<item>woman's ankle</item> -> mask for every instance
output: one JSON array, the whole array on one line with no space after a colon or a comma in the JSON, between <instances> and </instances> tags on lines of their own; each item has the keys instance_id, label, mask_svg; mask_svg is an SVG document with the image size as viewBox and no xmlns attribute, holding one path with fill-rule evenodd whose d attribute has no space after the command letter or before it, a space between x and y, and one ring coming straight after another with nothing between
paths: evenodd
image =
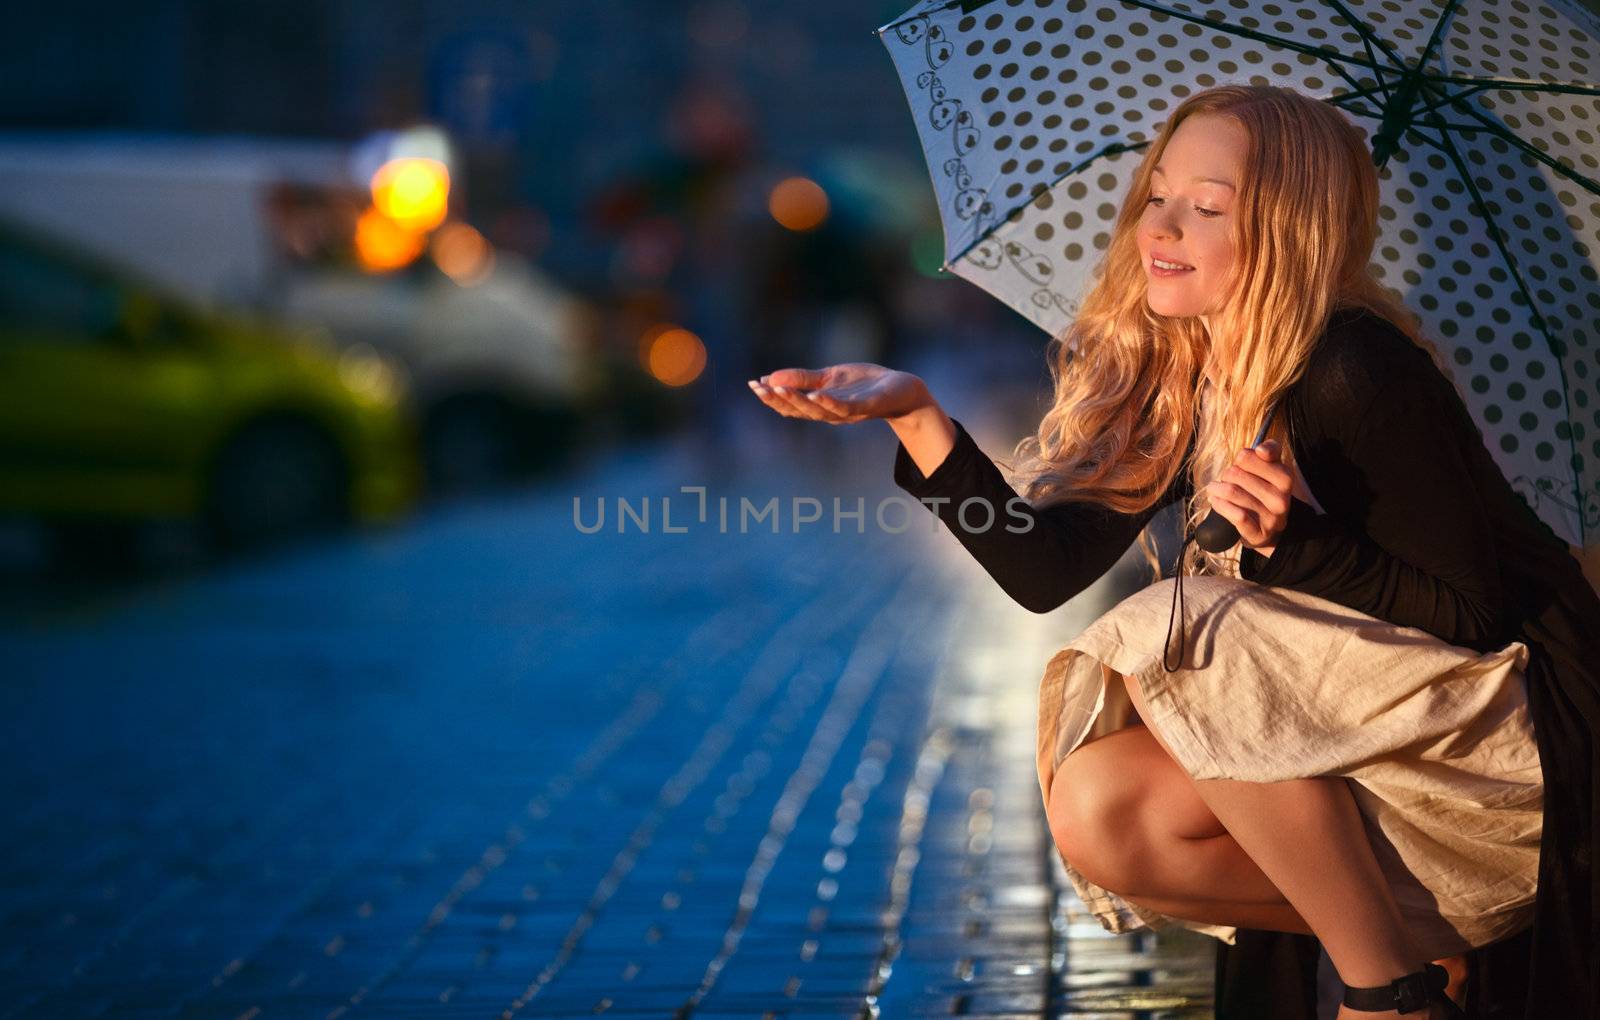
<instances>
[{"instance_id":1,"label":"woman's ankle","mask_svg":"<svg viewBox=\"0 0 1600 1020\"><path fill-rule=\"evenodd\" d=\"M1416 1016L1418 1020L1443 1020L1460 1014L1456 1011L1465 1005L1465 982L1468 976L1468 964L1465 956L1457 955L1432 961L1418 969L1428 974L1427 991L1423 992L1412 982L1412 987L1403 989L1405 996L1418 1004L1425 998L1428 1004L1426 1009L1407 1014L1405 1018ZM1392 1001L1392 993L1385 989L1386 995L1375 996L1369 991L1361 992L1357 999L1370 1008L1362 1011L1341 1001L1337 1020L1387 1020L1403 1016L1396 1009L1370 1009L1382 1003ZM1365 984L1346 980L1347 996L1350 989L1382 988L1382 983ZM1439 993L1434 989L1439 989L1455 1008L1436 997ZM1442 980L1434 968L1443 969L1445 976ZM1409 977L1414 971L1401 977Z\"/></svg>"},{"instance_id":2,"label":"woman's ankle","mask_svg":"<svg viewBox=\"0 0 1600 1020\"><path fill-rule=\"evenodd\" d=\"M1350 959L1348 953L1343 961L1330 950L1329 955L1342 982L1348 987L1372 987L1385 985L1398 979L1425 969L1427 962L1409 962L1410 956L1380 955L1365 953Z\"/></svg>"},{"instance_id":3,"label":"woman's ankle","mask_svg":"<svg viewBox=\"0 0 1600 1020\"><path fill-rule=\"evenodd\" d=\"M1465 986L1470 974L1468 959L1464 953L1438 959L1431 962L1445 968L1450 977L1445 990L1446 995L1459 1005L1465 1005Z\"/></svg>"}]
</instances>

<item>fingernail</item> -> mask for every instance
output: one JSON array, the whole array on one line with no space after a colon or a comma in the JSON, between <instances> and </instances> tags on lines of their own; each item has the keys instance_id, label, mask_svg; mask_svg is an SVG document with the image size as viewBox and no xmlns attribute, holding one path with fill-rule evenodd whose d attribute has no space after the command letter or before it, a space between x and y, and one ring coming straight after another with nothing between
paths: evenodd
<instances>
[{"instance_id":1,"label":"fingernail","mask_svg":"<svg viewBox=\"0 0 1600 1020\"><path fill-rule=\"evenodd\" d=\"M784 395L788 395L789 391L787 388L780 386L771 387L774 392Z\"/></svg>"}]
</instances>

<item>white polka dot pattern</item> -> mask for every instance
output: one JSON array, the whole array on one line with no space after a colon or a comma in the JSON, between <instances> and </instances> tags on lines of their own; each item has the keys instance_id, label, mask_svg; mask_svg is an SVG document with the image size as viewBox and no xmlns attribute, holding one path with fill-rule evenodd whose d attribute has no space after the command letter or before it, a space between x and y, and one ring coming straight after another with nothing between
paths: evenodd
<instances>
[{"instance_id":1,"label":"white polka dot pattern","mask_svg":"<svg viewBox=\"0 0 1600 1020\"><path fill-rule=\"evenodd\" d=\"M1456 384L1502 469L1544 521L1569 542L1600 541L1600 88L1600 19L1568 0L1343 0L1353 23L1326 1L1264 2L1257 0L926 0L880 31L912 106L944 222L947 266L1054 334L1069 324L1098 266L1139 156L1183 97L1221 83L1286 86L1337 105L1375 141L1387 102L1409 114L1409 125L1379 169L1383 202L1373 271L1413 309L1449 360Z\"/></svg>"}]
</instances>

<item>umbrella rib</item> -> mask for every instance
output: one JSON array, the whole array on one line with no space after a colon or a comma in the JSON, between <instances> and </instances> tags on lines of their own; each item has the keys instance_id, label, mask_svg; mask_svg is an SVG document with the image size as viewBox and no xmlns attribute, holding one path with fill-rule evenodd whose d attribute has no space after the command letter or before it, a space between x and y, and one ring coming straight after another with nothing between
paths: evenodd
<instances>
[{"instance_id":1,"label":"umbrella rib","mask_svg":"<svg viewBox=\"0 0 1600 1020\"><path fill-rule=\"evenodd\" d=\"M1448 22L1460 5L1461 0L1448 0L1447 6L1438 19L1427 43L1415 66L1418 71L1425 73L1428 60L1442 36Z\"/></svg>"},{"instance_id":2,"label":"umbrella rib","mask_svg":"<svg viewBox=\"0 0 1600 1020\"><path fill-rule=\"evenodd\" d=\"M1501 89L1515 91L1545 91L1595 97L1600 97L1600 87L1519 79L1501 79L1470 77L1455 75L1427 75L1427 81L1431 84L1475 85L1482 89Z\"/></svg>"},{"instance_id":3,"label":"umbrella rib","mask_svg":"<svg viewBox=\"0 0 1600 1020\"><path fill-rule=\"evenodd\" d=\"M1438 126L1442 128L1448 128L1456 132L1469 134L1484 133L1494 134L1504 138L1504 134L1492 128L1479 124L1465 124L1446 121L1441 121Z\"/></svg>"},{"instance_id":4,"label":"umbrella rib","mask_svg":"<svg viewBox=\"0 0 1600 1020\"><path fill-rule=\"evenodd\" d=\"M1357 88L1350 92L1344 93L1338 96L1328 98L1323 101L1335 104L1341 104L1355 100L1374 96L1377 92L1382 91L1387 94L1386 86L1381 82L1372 88ZM1350 84L1359 84L1354 81ZM1367 111L1359 111L1364 113Z\"/></svg>"},{"instance_id":5,"label":"umbrella rib","mask_svg":"<svg viewBox=\"0 0 1600 1020\"><path fill-rule=\"evenodd\" d=\"M1457 103L1453 97L1447 97L1451 106L1478 121L1483 127L1468 130L1486 131L1505 141L1512 146L1551 168L1593 194L1600 195L1600 184L1555 159L1493 121L1485 114L1466 103ZM1436 110L1430 110L1430 119L1437 121Z\"/></svg>"},{"instance_id":6,"label":"umbrella rib","mask_svg":"<svg viewBox=\"0 0 1600 1020\"><path fill-rule=\"evenodd\" d=\"M1276 47L1317 56L1330 61L1340 61L1376 71L1381 68L1362 59L1318 46L1312 46L1277 36L1273 36L1222 21L1197 16L1171 9L1151 0L1121 0L1126 4L1139 7L1203 26L1222 33L1244 37Z\"/></svg>"},{"instance_id":7,"label":"umbrella rib","mask_svg":"<svg viewBox=\"0 0 1600 1020\"><path fill-rule=\"evenodd\" d=\"M1381 71L1376 71L1375 76L1377 87L1383 94L1385 107L1391 101L1392 97L1387 84ZM1373 51L1371 43L1367 37L1362 35L1362 44L1369 60L1376 69L1377 59Z\"/></svg>"},{"instance_id":8,"label":"umbrella rib","mask_svg":"<svg viewBox=\"0 0 1600 1020\"><path fill-rule=\"evenodd\" d=\"M1341 96L1333 97L1322 101L1337 107L1369 118L1382 119L1382 110L1375 111L1348 103L1349 94Z\"/></svg>"},{"instance_id":9,"label":"umbrella rib","mask_svg":"<svg viewBox=\"0 0 1600 1020\"><path fill-rule=\"evenodd\" d=\"M1439 93L1440 97L1437 101L1424 103L1414 112L1421 114L1435 110L1482 91L1491 86L1482 85L1449 94Z\"/></svg>"},{"instance_id":10,"label":"umbrella rib","mask_svg":"<svg viewBox=\"0 0 1600 1020\"><path fill-rule=\"evenodd\" d=\"M1361 83L1349 75L1344 68L1336 64L1330 64L1331 69L1350 85L1352 90L1339 96L1328 98L1323 101L1342 106L1344 102L1375 95L1375 91L1382 91L1387 98L1388 93L1381 72L1375 74L1375 86L1363 87ZM1375 115L1367 111L1358 109L1357 112L1370 116Z\"/></svg>"},{"instance_id":11,"label":"umbrella rib","mask_svg":"<svg viewBox=\"0 0 1600 1020\"><path fill-rule=\"evenodd\" d=\"M1340 0L1326 0L1329 6L1333 7L1362 38L1364 42L1369 39L1380 47L1389 58L1393 65L1391 69L1403 72L1410 69L1405 59L1350 11Z\"/></svg>"},{"instance_id":12,"label":"umbrella rib","mask_svg":"<svg viewBox=\"0 0 1600 1020\"><path fill-rule=\"evenodd\" d=\"M1571 414L1571 392L1563 359L1538 307L1522 278L1516 263L1503 243L1504 234L1497 225L1495 219L1447 131L1441 130L1439 139L1435 140L1420 131L1416 132L1419 137L1445 152L1455 166L1458 174L1471 194L1480 213L1489 224L1489 234L1507 267L1518 291L1524 298L1536 328L1543 337L1555 360L1569 419ZM1574 471L1578 456L1575 431L1569 428L1568 443L1571 458L1568 462L1568 469ZM1582 512L1578 513L1579 545L1586 545ZM1574 477L1574 482L1581 508L1581 478ZM1443 124L1436 113L1430 113L1428 118L1437 125Z\"/></svg>"}]
</instances>

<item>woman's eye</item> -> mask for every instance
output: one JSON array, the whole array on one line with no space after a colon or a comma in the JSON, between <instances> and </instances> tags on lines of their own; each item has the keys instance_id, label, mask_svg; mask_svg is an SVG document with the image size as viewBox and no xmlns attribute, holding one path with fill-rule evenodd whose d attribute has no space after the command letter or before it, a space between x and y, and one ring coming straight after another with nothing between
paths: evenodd
<instances>
[{"instance_id":1,"label":"woman's eye","mask_svg":"<svg viewBox=\"0 0 1600 1020\"><path fill-rule=\"evenodd\" d=\"M1213 217L1221 215L1219 211L1208 210L1196 207L1196 211L1202 215L1208 217ZM1165 199L1152 196L1147 199L1147 204L1164 201Z\"/></svg>"}]
</instances>

